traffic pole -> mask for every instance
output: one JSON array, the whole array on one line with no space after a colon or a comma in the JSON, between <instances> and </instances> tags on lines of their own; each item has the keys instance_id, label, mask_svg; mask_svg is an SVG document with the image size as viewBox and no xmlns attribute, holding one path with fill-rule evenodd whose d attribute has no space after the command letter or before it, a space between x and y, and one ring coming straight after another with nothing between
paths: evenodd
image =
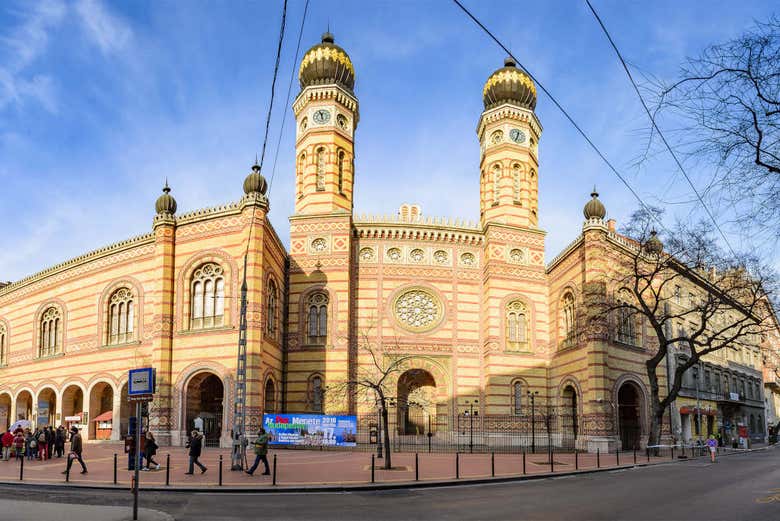
<instances>
[{"instance_id":1,"label":"traffic pole","mask_svg":"<svg viewBox=\"0 0 780 521\"><path fill-rule=\"evenodd\" d=\"M133 500L133 520L136 521L138 518L138 502L140 471L139 465L141 426L142 422L141 415L141 402L136 400L136 419L135 448L135 452L133 456L134 462L134 477Z\"/></svg>"}]
</instances>

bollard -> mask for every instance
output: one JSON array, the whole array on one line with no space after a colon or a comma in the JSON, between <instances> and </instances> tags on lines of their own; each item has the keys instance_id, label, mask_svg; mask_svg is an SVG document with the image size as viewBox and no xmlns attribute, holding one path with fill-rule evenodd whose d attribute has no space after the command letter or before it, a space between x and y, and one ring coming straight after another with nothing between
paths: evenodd
<instances>
[{"instance_id":1,"label":"bollard","mask_svg":"<svg viewBox=\"0 0 780 521\"><path fill-rule=\"evenodd\" d=\"M272 483L275 486L277 483L277 456L278 455L274 454L273 462Z\"/></svg>"},{"instance_id":2,"label":"bollard","mask_svg":"<svg viewBox=\"0 0 780 521\"><path fill-rule=\"evenodd\" d=\"M116 486L117 482L117 453L113 453L113 482Z\"/></svg>"},{"instance_id":3,"label":"bollard","mask_svg":"<svg viewBox=\"0 0 780 521\"><path fill-rule=\"evenodd\" d=\"M170 485L170 454L166 454L166 474L165 485L168 486Z\"/></svg>"},{"instance_id":4,"label":"bollard","mask_svg":"<svg viewBox=\"0 0 780 521\"><path fill-rule=\"evenodd\" d=\"M495 453L493 452L491 452L491 477L495 477Z\"/></svg>"},{"instance_id":5,"label":"bollard","mask_svg":"<svg viewBox=\"0 0 780 521\"><path fill-rule=\"evenodd\" d=\"M601 449L597 448L597 468L600 468L600 450Z\"/></svg>"},{"instance_id":6,"label":"bollard","mask_svg":"<svg viewBox=\"0 0 780 521\"><path fill-rule=\"evenodd\" d=\"M549 447L548 450L548 455L550 463L550 472L553 473L554 471L554 463L553 452L551 447Z\"/></svg>"},{"instance_id":7,"label":"bollard","mask_svg":"<svg viewBox=\"0 0 780 521\"><path fill-rule=\"evenodd\" d=\"M459 479L459 454L460 453L456 452L456 479Z\"/></svg>"},{"instance_id":8,"label":"bollard","mask_svg":"<svg viewBox=\"0 0 780 521\"><path fill-rule=\"evenodd\" d=\"M575 470L578 470L578 452L575 448Z\"/></svg>"},{"instance_id":9,"label":"bollard","mask_svg":"<svg viewBox=\"0 0 780 521\"><path fill-rule=\"evenodd\" d=\"M619 449L616 448L616 466L620 466L619 453L620 452Z\"/></svg>"},{"instance_id":10,"label":"bollard","mask_svg":"<svg viewBox=\"0 0 780 521\"><path fill-rule=\"evenodd\" d=\"M19 476L20 481L23 481L24 462L26 456L23 456L20 461L21 461L20 468L20 478Z\"/></svg>"},{"instance_id":11,"label":"bollard","mask_svg":"<svg viewBox=\"0 0 780 521\"><path fill-rule=\"evenodd\" d=\"M674 446L672 446L671 449L671 458L673 461L674 457Z\"/></svg>"},{"instance_id":12,"label":"bollard","mask_svg":"<svg viewBox=\"0 0 780 521\"><path fill-rule=\"evenodd\" d=\"M219 459L218 480L218 485L221 486L223 485L223 456L224 455L220 454Z\"/></svg>"},{"instance_id":13,"label":"bollard","mask_svg":"<svg viewBox=\"0 0 780 521\"><path fill-rule=\"evenodd\" d=\"M70 458L70 453L68 456L68 464L66 467L66 483L69 482L70 467L72 462Z\"/></svg>"},{"instance_id":14,"label":"bollard","mask_svg":"<svg viewBox=\"0 0 780 521\"><path fill-rule=\"evenodd\" d=\"M523 475L527 474L526 473L526 454L525 450L523 450L522 457L522 467Z\"/></svg>"},{"instance_id":15,"label":"bollard","mask_svg":"<svg viewBox=\"0 0 780 521\"><path fill-rule=\"evenodd\" d=\"M650 461L650 451L648 446L646 449L647 462L649 463Z\"/></svg>"},{"instance_id":16,"label":"bollard","mask_svg":"<svg viewBox=\"0 0 780 521\"><path fill-rule=\"evenodd\" d=\"M634 448L633 455L634 464L636 465L637 463L637 453L636 448Z\"/></svg>"},{"instance_id":17,"label":"bollard","mask_svg":"<svg viewBox=\"0 0 780 521\"><path fill-rule=\"evenodd\" d=\"M419 470L418 453L415 453L415 481L418 481L419 479Z\"/></svg>"},{"instance_id":18,"label":"bollard","mask_svg":"<svg viewBox=\"0 0 780 521\"><path fill-rule=\"evenodd\" d=\"M375 483L375 456L373 453L371 456L371 483Z\"/></svg>"}]
</instances>

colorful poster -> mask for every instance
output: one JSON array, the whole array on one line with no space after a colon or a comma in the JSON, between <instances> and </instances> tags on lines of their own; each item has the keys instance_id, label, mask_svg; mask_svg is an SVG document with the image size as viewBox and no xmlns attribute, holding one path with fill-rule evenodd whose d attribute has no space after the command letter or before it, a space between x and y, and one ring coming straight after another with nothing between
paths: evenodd
<instances>
[{"instance_id":1,"label":"colorful poster","mask_svg":"<svg viewBox=\"0 0 780 521\"><path fill-rule=\"evenodd\" d=\"M8 425L8 421L9 409L7 405L0 405L0 429L4 430Z\"/></svg>"},{"instance_id":2,"label":"colorful poster","mask_svg":"<svg viewBox=\"0 0 780 521\"><path fill-rule=\"evenodd\" d=\"M39 401L38 404L37 421L37 425L40 427L49 426L49 419L50 405L48 401Z\"/></svg>"},{"instance_id":3,"label":"colorful poster","mask_svg":"<svg viewBox=\"0 0 780 521\"><path fill-rule=\"evenodd\" d=\"M270 437L270 443L274 445L325 446L356 446L357 423L356 416L337 416L310 414L264 414L263 425Z\"/></svg>"}]
</instances>

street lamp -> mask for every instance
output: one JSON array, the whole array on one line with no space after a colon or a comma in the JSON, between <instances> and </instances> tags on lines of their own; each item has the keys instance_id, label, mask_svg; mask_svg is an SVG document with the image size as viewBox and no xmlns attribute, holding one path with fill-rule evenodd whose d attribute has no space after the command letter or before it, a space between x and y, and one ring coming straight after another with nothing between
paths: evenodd
<instances>
[{"instance_id":1,"label":"street lamp","mask_svg":"<svg viewBox=\"0 0 780 521\"><path fill-rule=\"evenodd\" d=\"M473 453L473 421L475 413L474 407L478 405L478 400L474 399L476 400L471 401L467 400L465 403L469 406L469 410L465 411L464 414L468 415L470 419L470 436L469 449L470 453ZM478 409L476 413L478 416Z\"/></svg>"},{"instance_id":2,"label":"street lamp","mask_svg":"<svg viewBox=\"0 0 780 521\"><path fill-rule=\"evenodd\" d=\"M530 399L531 403L532 437L532 453L535 453L535 398L540 393L537 391L531 392L530 390L526 392Z\"/></svg>"}]
</instances>

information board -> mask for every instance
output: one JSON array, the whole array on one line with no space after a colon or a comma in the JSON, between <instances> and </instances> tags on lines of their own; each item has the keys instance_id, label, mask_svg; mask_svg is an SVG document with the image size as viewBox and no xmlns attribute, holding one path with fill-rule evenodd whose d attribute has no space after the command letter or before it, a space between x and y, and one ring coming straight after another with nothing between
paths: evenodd
<instances>
[{"instance_id":1,"label":"information board","mask_svg":"<svg viewBox=\"0 0 780 521\"><path fill-rule=\"evenodd\" d=\"M269 443L275 445L324 446L356 446L357 424L356 416L340 416L309 414L264 414L263 425L270 438Z\"/></svg>"}]
</instances>

